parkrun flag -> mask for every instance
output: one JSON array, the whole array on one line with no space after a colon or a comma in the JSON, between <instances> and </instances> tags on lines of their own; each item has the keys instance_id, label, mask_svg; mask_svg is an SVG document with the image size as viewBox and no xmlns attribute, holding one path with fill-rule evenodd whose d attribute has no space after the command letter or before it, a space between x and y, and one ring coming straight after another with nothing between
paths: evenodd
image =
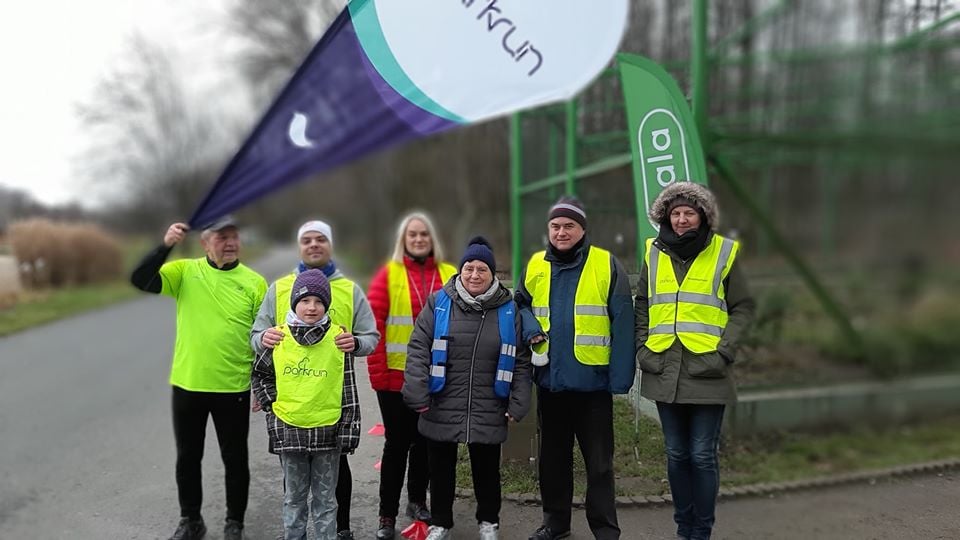
<instances>
[{"instance_id":1,"label":"parkrun flag","mask_svg":"<svg viewBox=\"0 0 960 540\"><path fill-rule=\"evenodd\" d=\"M595 0L588 5L580 0L524 0L516 3L497 0L352 0L311 51L190 218L191 226L202 226L282 186L396 144L536 106L573 97L607 65L618 46L627 22L628 0Z\"/></svg>"},{"instance_id":2,"label":"parkrun flag","mask_svg":"<svg viewBox=\"0 0 960 540\"><path fill-rule=\"evenodd\" d=\"M636 186L642 185L642 191L635 192L637 213L646 216L651 205L662 189L674 182L687 181L708 184L703 149L687 102L673 78L655 62L639 56L621 53L617 56L626 103ZM645 248L644 239L658 235L659 224L638 217L638 253L642 254Z\"/></svg>"}]
</instances>

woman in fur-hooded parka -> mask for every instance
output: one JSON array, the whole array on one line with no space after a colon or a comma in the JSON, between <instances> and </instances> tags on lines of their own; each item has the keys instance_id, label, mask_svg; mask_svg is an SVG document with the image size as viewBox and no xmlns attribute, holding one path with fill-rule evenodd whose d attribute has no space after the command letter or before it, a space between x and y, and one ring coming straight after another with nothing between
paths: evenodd
<instances>
[{"instance_id":1,"label":"woman in fur-hooded parka","mask_svg":"<svg viewBox=\"0 0 960 540\"><path fill-rule=\"evenodd\" d=\"M714 521L715 502L719 484L717 448L725 406L737 401L733 370L739 342L753 319L756 304L749 293L741 268L738 244L718 235L719 211L713 194L704 186L691 182L677 182L665 188L650 207L649 216L660 228L642 267L635 303L635 330L638 366L641 371L641 395L656 402L665 438L669 480L675 508L676 534L682 538L709 538ZM651 332L651 298L662 308L671 303L686 316L691 302L707 303L726 311L727 321L722 325L677 321L676 310L672 321L655 321L656 332ZM697 260L713 278L708 281L701 272L694 279L711 284L711 294L684 291L684 281ZM678 328L688 343L694 343L689 334L720 336L715 348L698 343L696 353L687 348L677 333ZM664 348L663 335L674 333L674 340L663 350L656 352L648 346L651 334L659 338L653 349ZM733 253L726 275L715 273L726 252ZM651 289L650 262L657 262L657 280ZM681 288L675 295L671 294L674 283ZM702 291L703 284L696 288L689 284L691 290Z\"/></svg>"}]
</instances>

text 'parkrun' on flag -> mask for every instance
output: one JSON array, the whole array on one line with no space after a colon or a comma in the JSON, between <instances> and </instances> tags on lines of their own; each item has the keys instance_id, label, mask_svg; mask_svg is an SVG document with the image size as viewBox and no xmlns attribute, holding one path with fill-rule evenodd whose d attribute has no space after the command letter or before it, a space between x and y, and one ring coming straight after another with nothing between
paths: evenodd
<instances>
[{"instance_id":1,"label":"text 'parkrun' on flag","mask_svg":"<svg viewBox=\"0 0 960 540\"><path fill-rule=\"evenodd\" d=\"M404 142L521 110L573 97L607 65L619 44L627 21L628 0L595 0L589 3L572 0L526 0L519 2L472 0L441 2L434 0L352 0L331 25L255 127L191 217L190 226L202 226L282 186L331 169L369 153Z\"/></svg>"}]
</instances>

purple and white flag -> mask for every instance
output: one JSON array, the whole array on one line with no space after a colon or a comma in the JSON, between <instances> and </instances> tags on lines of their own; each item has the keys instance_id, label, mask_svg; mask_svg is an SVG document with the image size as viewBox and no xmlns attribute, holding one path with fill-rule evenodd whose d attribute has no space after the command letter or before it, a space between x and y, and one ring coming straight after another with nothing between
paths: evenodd
<instances>
[{"instance_id":1,"label":"purple and white flag","mask_svg":"<svg viewBox=\"0 0 960 540\"><path fill-rule=\"evenodd\" d=\"M352 0L334 21L235 155L190 219L191 226L202 226L282 186L338 166L377 150L460 126L573 97L606 66L617 49L626 24L628 0L594 0L588 3L576 0Z\"/></svg>"}]
</instances>

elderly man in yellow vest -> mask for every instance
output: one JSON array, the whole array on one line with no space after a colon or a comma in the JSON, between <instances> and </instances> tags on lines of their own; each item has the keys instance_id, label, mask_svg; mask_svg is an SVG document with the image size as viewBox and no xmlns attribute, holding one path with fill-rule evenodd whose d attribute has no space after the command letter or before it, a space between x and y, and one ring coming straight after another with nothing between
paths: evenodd
<instances>
[{"instance_id":1,"label":"elderly man in yellow vest","mask_svg":"<svg viewBox=\"0 0 960 540\"><path fill-rule=\"evenodd\" d=\"M333 324L344 327L346 331L336 336L335 343L342 352L358 356L366 356L374 350L380 338L370 305L361 287L344 276L333 261L334 244L331 227L323 221L314 220L304 223L299 229L297 235L300 257L300 262L295 270L270 285L250 333L250 344L258 355L266 349L275 347L284 336L277 325L282 324L289 307L289 300L292 286L298 274L312 268L321 270L328 279L332 295L328 313ZM352 493L352 478L346 454L341 454L337 491L338 512L337 517L338 540L349 540L354 537L350 529L350 501Z\"/></svg>"},{"instance_id":2,"label":"elderly man in yellow vest","mask_svg":"<svg viewBox=\"0 0 960 540\"><path fill-rule=\"evenodd\" d=\"M543 524L530 536L530 540L550 540L569 536L573 490L573 447L575 438L585 459L587 474L586 513L589 527L597 539L612 540L620 536L615 504L613 460L613 420L612 395L629 392L635 374L634 315L628 276L619 262L610 252L591 245L586 235L587 217L582 204L575 198L563 197L548 211L548 249L532 256L517 286L516 299L523 322L524 340L533 345L534 380L538 388L538 417L540 433L539 474L541 496L543 503Z\"/></svg>"},{"instance_id":3,"label":"elderly man in yellow vest","mask_svg":"<svg viewBox=\"0 0 960 540\"><path fill-rule=\"evenodd\" d=\"M176 476L181 518L171 540L198 540L206 534L206 527L201 515L202 497L201 467L208 416L212 416L224 466L227 511L223 539L240 540L248 498L249 478L247 441L249 428L250 379L253 353L246 340L248 329L265 295L266 283L263 277L239 262L240 238L236 224L231 218L224 218L204 229L199 238L206 255L202 258L166 261L174 246L184 240L189 227L183 223L170 224L161 245L145 256L131 276L132 285L146 292L173 297L176 302L177 333L170 378L172 389L172 414L177 453Z\"/></svg>"}]
</instances>

